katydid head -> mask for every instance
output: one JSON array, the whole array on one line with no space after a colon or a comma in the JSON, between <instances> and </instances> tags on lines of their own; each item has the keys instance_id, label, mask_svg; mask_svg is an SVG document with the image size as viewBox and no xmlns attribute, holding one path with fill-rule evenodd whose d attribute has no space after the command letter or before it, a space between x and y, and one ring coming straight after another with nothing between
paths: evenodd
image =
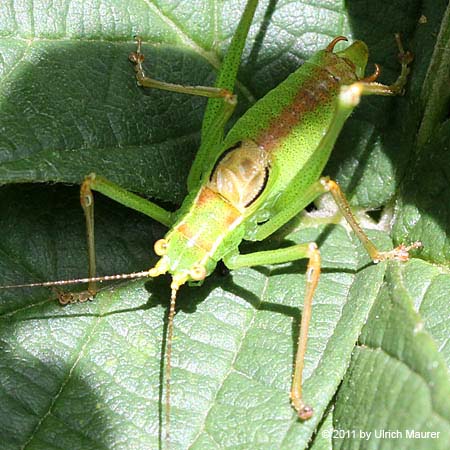
<instances>
[{"instance_id":1,"label":"katydid head","mask_svg":"<svg viewBox=\"0 0 450 450\"><path fill-rule=\"evenodd\" d=\"M161 257L154 267L149 272L150 277L155 277L169 272L172 276L171 289L177 291L179 287L188 282L199 282L205 279L215 268L216 262L207 256L203 250L194 245L190 245L183 235L175 230L169 233L166 237L155 242L154 249L156 254Z\"/></svg>"}]
</instances>

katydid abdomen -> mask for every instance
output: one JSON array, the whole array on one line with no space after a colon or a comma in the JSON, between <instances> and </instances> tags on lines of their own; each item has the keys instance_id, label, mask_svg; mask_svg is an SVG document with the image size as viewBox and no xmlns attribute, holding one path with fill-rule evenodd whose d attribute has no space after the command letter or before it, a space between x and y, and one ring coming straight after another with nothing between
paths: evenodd
<instances>
[{"instance_id":1,"label":"katydid abdomen","mask_svg":"<svg viewBox=\"0 0 450 450\"><path fill-rule=\"evenodd\" d=\"M324 50L319 52L283 82L260 100L241 117L225 138L219 156L210 171L205 173L197 194L187 196L178 213L179 218L163 240L157 242L156 249L161 259L152 271L153 276L168 272L173 275L175 289L188 280L198 281L210 274L218 261L235 252L244 236L250 237L263 211L271 215L282 209L290 195L298 195L319 178L339 131L335 132L334 139L324 139L336 118L341 87L355 83L363 75L368 55L367 46L359 40L340 53L333 53L334 45L343 38L337 38ZM348 109L338 124L339 130L352 109Z\"/></svg>"}]
</instances>

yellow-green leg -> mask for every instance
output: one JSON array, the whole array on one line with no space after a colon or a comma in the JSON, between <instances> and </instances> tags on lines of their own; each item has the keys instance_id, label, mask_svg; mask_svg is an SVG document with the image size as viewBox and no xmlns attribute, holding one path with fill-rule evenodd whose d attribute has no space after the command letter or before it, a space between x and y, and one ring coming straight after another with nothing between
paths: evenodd
<instances>
[{"instance_id":1,"label":"yellow-green leg","mask_svg":"<svg viewBox=\"0 0 450 450\"><path fill-rule=\"evenodd\" d=\"M362 90L361 95L374 95L391 96L402 95L410 71L409 66L413 59L413 53L404 50L399 34L396 34L395 36L399 52L398 56L401 67L401 72L396 81L390 85L384 85L375 81L381 72L379 67L377 64L374 74L354 84L356 85L361 85Z\"/></svg>"},{"instance_id":2,"label":"yellow-green leg","mask_svg":"<svg viewBox=\"0 0 450 450\"><path fill-rule=\"evenodd\" d=\"M94 200L93 191L99 192L123 205L140 212L169 227L173 224L173 213L167 211L156 204L126 190L104 178L92 173L86 177L81 186L80 193L80 202L84 212L86 221L86 229L88 253L88 278L92 279L96 277L96 261L95 244L94 221ZM82 302L93 299L97 291L97 282L94 280L90 280L86 291L78 293L63 292L57 295L61 304Z\"/></svg>"},{"instance_id":3,"label":"yellow-green leg","mask_svg":"<svg viewBox=\"0 0 450 450\"><path fill-rule=\"evenodd\" d=\"M308 329L312 311L312 300L318 282L320 271L320 254L315 243L297 245L283 249L253 253L245 255L237 254L226 257L223 262L231 269L267 264L277 264L304 258L309 258L306 289L297 351L295 361L295 366L292 387L290 396L292 404L301 419L305 420L311 417L313 412L312 408L304 403L302 396L302 377L307 341ZM338 206L340 211L364 246L372 259L375 263L391 259L405 261L409 259L409 250L420 247L422 243L416 242L409 246L401 245L390 251L383 252L377 248L361 228L352 212L348 202L338 184L327 177L322 177L285 209L272 217L269 221L261 225L254 236L254 240L261 240L273 233L316 198L326 192L330 192Z\"/></svg>"},{"instance_id":4,"label":"yellow-green leg","mask_svg":"<svg viewBox=\"0 0 450 450\"><path fill-rule=\"evenodd\" d=\"M129 55L130 61L134 63L137 81L139 85L143 87L163 90L197 96L203 96L212 99L219 99L223 100L221 107L216 109L209 119L209 125L206 129L202 129L202 135L201 144L188 176L188 191L196 188L201 179L204 169L209 167L213 164L218 151L220 150L220 143L223 137L223 129L231 116L237 104L237 97L228 89L220 87L200 86L189 86L165 82L151 78L145 75L144 69L142 64L145 59L141 49L142 40L137 36L137 50ZM247 20L251 19L247 16Z\"/></svg>"},{"instance_id":5,"label":"yellow-green leg","mask_svg":"<svg viewBox=\"0 0 450 450\"><path fill-rule=\"evenodd\" d=\"M367 251L372 260L376 263L386 260L395 259L393 260L405 261L409 259L409 250L418 248L422 245L419 241L407 246L402 244L390 251L384 252L380 251L361 228L353 213L344 193L336 182L326 177L321 177L317 182L313 184L289 206L275 215L267 222L260 226L254 236L254 240L262 240L276 231L318 197L323 194L329 192L333 197L340 211Z\"/></svg>"},{"instance_id":6,"label":"yellow-green leg","mask_svg":"<svg viewBox=\"0 0 450 450\"><path fill-rule=\"evenodd\" d=\"M129 54L129 60L134 63L137 81L139 85L143 87L152 88L186 94L211 98L223 98L226 102L235 103L235 96L229 90L215 87L203 86L190 86L165 82L151 78L145 75L145 72L142 64L145 59L141 49L142 45L142 39L138 36L136 37L137 45L137 50Z\"/></svg>"},{"instance_id":7,"label":"yellow-green leg","mask_svg":"<svg viewBox=\"0 0 450 450\"><path fill-rule=\"evenodd\" d=\"M229 256L224 259L225 264L228 268L233 269L268 264L278 264L301 259L309 258L306 274L306 287L302 314L299 332L299 336L294 368L294 372L290 396L291 402L300 419L305 420L309 419L313 414L313 409L303 401L302 390L304 361L307 345L308 330L312 311L312 303L314 295L318 282L320 274L320 253L315 243L308 243L304 244L298 244L291 247L275 250L258 252L247 254L237 254Z\"/></svg>"},{"instance_id":8,"label":"yellow-green leg","mask_svg":"<svg viewBox=\"0 0 450 450\"><path fill-rule=\"evenodd\" d=\"M352 212L349 204L344 194L339 186L335 181L331 180L327 177L323 177L319 181L325 192L330 192L339 208L340 211L367 251L372 260L376 263L387 260L392 260L407 261L409 258L409 250L421 247L421 242L416 242L408 246L402 244L390 251L383 252L377 248L362 229L356 219Z\"/></svg>"}]
</instances>

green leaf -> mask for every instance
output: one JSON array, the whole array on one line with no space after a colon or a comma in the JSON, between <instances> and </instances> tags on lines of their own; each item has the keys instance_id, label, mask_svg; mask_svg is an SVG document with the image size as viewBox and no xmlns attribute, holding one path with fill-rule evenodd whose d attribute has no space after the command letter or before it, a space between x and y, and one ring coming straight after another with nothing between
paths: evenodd
<instances>
[{"instance_id":1,"label":"green leaf","mask_svg":"<svg viewBox=\"0 0 450 450\"><path fill-rule=\"evenodd\" d=\"M422 70L423 85L417 87L417 97L422 107L419 119L417 133L412 146L412 157L395 200L396 204L397 216L393 231L397 242L409 239L422 241L424 245L422 258L448 267L450 259L450 247L448 234L450 227L450 214L449 203L446 201L450 176L449 142L450 134L450 122L448 118L448 108L450 97L448 86L449 81L449 62L447 57L450 28L450 9L448 5L439 30L436 26L437 37L431 57L430 65ZM426 13L436 14L434 5L429 4ZM429 36L424 36L424 40L429 40Z\"/></svg>"},{"instance_id":2,"label":"green leaf","mask_svg":"<svg viewBox=\"0 0 450 450\"><path fill-rule=\"evenodd\" d=\"M304 290L305 263L235 271L228 277L213 276L200 288L184 288L180 294L175 325L172 395L172 444L174 448L204 448L210 436L223 447L269 446L275 446L282 441L286 448L304 447L344 374L354 344L382 283L384 266L367 265L368 259L359 243L341 227L301 228L285 237L299 243L323 238L323 275L316 299L306 371L305 391L317 414L305 425L296 420L288 401L292 359L296 347L301 294ZM16 292L8 291L3 308L2 337L5 395L21 386L21 395L3 410L2 422L12 440L8 444L28 442L32 449L51 445L54 435L68 445L86 448L119 445L124 432L138 448L156 448L158 443L158 412L165 402L160 399L161 373L161 342L163 338L165 309L169 291L166 278L148 283L141 281L106 290L98 295L94 303L60 308L45 290L34 290L18 299ZM67 234L51 216L39 216L39 205L30 205L15 226L21 228L19 235L32 234L33 240L23 240L18 254L28 254L27 248L46 244L49 234ZM119 224L128 216L136 229L143 228L139 236L144 236L145 224L121 207L113 224L100 222L97 230L123 236L123 246L128 240ZM69 247L65 256L58 255L59 247L42 259L46 267L54 267L57 260L82 260L82 249ZM12 236L1 249L11 260L18 243ZM14 273L6 274L10 280L28 267L27 261L15 265ZM40 203L61 198L60 194L50 190ZM110 261L120 262L119 249L109 249ZM80 217L73 226L81 239L83 229ZM61 201L59 218L70 212ZM99 245L109 247L109 237L105 235ZM72 242L78 241L74 230L68 231ZM280 246L280 241L274 239L265 246ZM107 201L106 212L114 206ZM8 194L8 200L19 194Z\"/></svg>"},{"instance_id":3,"label":"green leaf","mask_svg":"<svg viewBox=\"0 0 450 450\"><path fill-rule=\"evenodd\" d=\"M201 287L181 288L175 325L171 413L172 449L274 449L331 448L330 438L319 432L352 428L374 411L373 424L391 430L400 423L393 412L383 423L381 407L406 411L426 406L426 429L442 430L442 440L421 440L421 448L444 448L450 419L439 393L448 393L448 320L448 261L447 240L449 203L441 202L437 190L445 187L447 125L442 115L427 114L426 129L436 129L436 139L419 148L414 138L424 121L423 87L433 82L427 70L430 59L439 65L442 53L433 53L447 1L328 1L305 2L281 0L260 3L238 80L239 114L337 34L365 39L371 50L371 61L383 64L382 82L394 81L398 70L393 32L399 32L416 57L405 98L364 99L344 129L326 172L339 180L364 219L365 208L380 208L396 201L394 236L397 241L422 240L426 246L422 254L434 265L417 259L403 266L372 265L355 236L342 226L320 225L326 220L316 216L302 216L265 243L248 245L245 250L277 248L292 242L318 241L323 259L323 271L315 301L306 364L305 397L315 408L315 417L306 423L298 422L288 400L304 287L306 262L234 271L227 275L213 274ZM79 207L78 188L61 184L77 184L92 170L131 190L174 207L184 198L187 170L197 149L205 100L168 93L138 88L126 55L136 47L131 38L137 33L144 38L147 72L158 79L189 84L212 84L245 2L241 1L110 1L93 8L74 1L67 7L36 1L20 8L14 3L0 3L0 183L9 184L0 190L0 285L83 276L87 273L83 215ZM0 448L154 449L164 446L163 354L169 283L168 278L106 286L93 302L61 308L47 289L0 291ZM163 226L96 195L98 273L122 273L149 268L155 261L152 244L166 232ZM373 352L382 365L370 373L403 381L403 396L391 398L388 383L372 384L363 370L366 359L373 366ZM370 234L384 249L390 246L387 208L377 230ZM333 436L333 446L354 444ZM381 395L385 404L363 401ZM418 413L403 423L418 425ZM407 396L416 387L420 387L420 396ZM421 320L425 331L413 334ZM366 328L355 349L355 344L367 320Z\"/></svg>"},{"instance_id":4,"label":"green leaf","mask_svg":"<svg viewBox=\"0 0 450 450\"><path fill-rule=\"evenodd\" d=\"M425 277L417 272L419 268L426 274L426 264L413 261L401 267L392 265L387 272L386 282L372 311L352 358L352 362L337 397L334 419L334 426L339 429L356 431L357 436L339 440L336 448L346 448L347 444L364 440L361 430L371 434L371 445L395 449L402 448L429 449L446 449L450 438L450 408L448 402L450 394L450 383L447 366L436 345L440 332L433 332L433 322L438 317L449 317L449 309L447 304L435 302L432 317L421 318L414 309L412 289L406 283L413 272L416 277L416 287L426 284ZM392 437L381 434L383 430L393 433ZM448 287L450 274L443 275ZM447 327L445 341L449 340Z\"/></svg>"},{"instance_id":5,"label":"green leaf","mask_svg":"<svg viewBox=\"0 0 450 450\"><path fill-rule=\"evenodd\" d=\"M450 259L450 243L449 239L450 219L450 211L448 202L450 173L450 122L448 120L441 125L423 148L416 148L420 152L415 163L407 175L397 198L398 215L394 229L394 236L399 242L406 239L419 240L423 243L422 257L432 262L448 266Z\"/></svg>"},{"instance_id":6,"label":"green leaf","mask_svg":"<svg viewBox=\"0 0 450 450\"><path fill-rule=\"evenodd\" d=\"M317 434L311 447L312 450L332 450L332 439L334 430L333 425L332 414L330 413L325 416L325 418L319 428Z\"/></svg>"}]
</instances>

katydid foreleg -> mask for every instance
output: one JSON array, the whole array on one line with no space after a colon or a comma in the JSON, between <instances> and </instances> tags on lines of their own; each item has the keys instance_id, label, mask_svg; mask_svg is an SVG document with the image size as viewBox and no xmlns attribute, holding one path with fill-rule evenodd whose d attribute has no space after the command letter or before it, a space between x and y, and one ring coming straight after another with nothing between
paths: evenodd
<instances>
[{"instance_id":1,"label":"katydid foreleg","mask_svg":"<svg viewBox=\"0 0 450 450\"><path fill-rule=\"evenodd\" d=\"M167 226L171 226L173 222L173 214L157 205L141 197L126 190L104 178L92 173L86 177L80 188L80 202L84 212L86 221L86 230L88 253L88 286L87 290L79 293L69 293L63 292L58 294L59 301L63 304L88 301L92 299L97 292L96 261L95 244L94 221L94 200L93 191L97 191L114 200L126 206L142 213Z\"/></svg>"},{"instance_id":2,"label":"katydid foreleg","mask_svg":"<svg viewBox=\"0 0 450 450\"><path fill-rule=\"evenodd\" d=\"M290 396L291 402L299 417L304 421L313 415L313 409L302 400L302 387L304 360L306 351L308 332L312 309L312 302L320 273L320 253L315 243L305 243L282 249L244 254L232 254L224 258L225 265L231 269L268 264L278 264L305 258L309 258L308 266L306 274L306 288L300 327L298 345L295 359L293 380ZM334 199L341 213L366 249L369 255L375 263L390 259L405 261L409 258L409 250L420 247L420 241L408 246L400 245L392 250L384 252L379 250L362 229L352 212L348 202L338 184L327 177L323 177L314 183L287 208L276 215L267 222L259 226L257 233L253 236L253 240L262 240L272 234L311 202L321 195L330 192Z\"/></svg>"},{"instance_id":3,"label":"katydid foreleg","mask_svg":"<svg viewBox=\"0 0 450 450\"><path fill-rule=\"evenodd\" d=\"M190 195L199 189L203 192L202 188L203 178L212 168L217 158L222 152L223 130L235 107L237 102L236 96L232 93L234 87L243 49L258 1L254 0L248 0L216 81L215 87L191 86L176 85L157 81L146 77L142 65L144 58L141 51L141 43L139 39L137 51L130 54L129 58L135 65L136 76L139 84L145 87L149 87L195 95L206 96L209 100L203 123L201 137L201 144L188 176L187 185ZM203 260L192 265L187 274L183 271L174 272L171 287L172 291L168 318L165 376L166 398L166 443L168 448L170 440L170 409L171 359L173 328L173 322L175 314L176 295L179 287L186 282L187 278L199 281L204 279L208 274ZM130 207L142 200L138 198L130 202L132 195L102 179L100 185L97 181L90 187ZM148 276L154 277L164 273L169 269L167 255L169 248L167 239L161 239L155 243L155 253L162 257L159 263L148 271ZM174 216L170 216L167 220L160 220L161 216L159 208L151 202L151 207L146 206L144 212L170 227L174 226L172 220ZM197 246L194 241L189 241L188 247ZM178 248L178 257L184 253ZM122 201L127 198L127 202Z\"/></svg>"}]
</instances>

